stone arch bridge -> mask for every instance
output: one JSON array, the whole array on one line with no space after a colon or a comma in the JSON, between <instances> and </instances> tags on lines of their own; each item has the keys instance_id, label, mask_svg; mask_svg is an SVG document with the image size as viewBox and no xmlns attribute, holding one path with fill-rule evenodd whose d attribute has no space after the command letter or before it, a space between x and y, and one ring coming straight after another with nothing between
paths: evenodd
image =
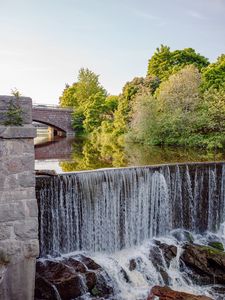
<instances>
[{"instance_id":1,"label":"stone arch bridge","mask_svg":"<svg viewBox=\"0 0 225 300\"><path fill-rule=\"evenodd\" d=\"M32 110L32 120L36 122L38 122L47 125L53 129L52 132L53 135L64 135L69 136L74 135L74 131L71 124L71 119L72 121L71 115L73 111L72 109L66 108L62 108L57 106L43 105L33 105Z\"/></svg>"}]
</instances>

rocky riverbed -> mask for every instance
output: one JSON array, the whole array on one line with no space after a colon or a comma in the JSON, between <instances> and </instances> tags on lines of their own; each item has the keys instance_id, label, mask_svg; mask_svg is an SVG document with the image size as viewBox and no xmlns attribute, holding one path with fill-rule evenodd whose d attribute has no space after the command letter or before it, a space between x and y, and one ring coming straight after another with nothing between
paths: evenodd
<instances>
[{"instance_id":1,"label":"rocky riverbed","mask_svg":"<svg viewBox=\"0 0 225 300\"><path fill-rule=\"evenodd\" d=\"M147 243L144 248L130 255L125 255L124 265L119 258L111 257L105 260L104 255L90 257L85 253L77 253L56 258L40 259L37 262L35 300L49 300L96 299L127 300L125 299L146 300L160 299L163 300L183 299L190 300L207 300L211 299L220 300L225 299L225 253L223 247L223 240L216 235L212 234L206 234L202 236L193 236L188 231L180 230L176 230L171 233L170 239L155 239ZM143 249L149 251L143 255Z\"/></svg>"}]
</instances>

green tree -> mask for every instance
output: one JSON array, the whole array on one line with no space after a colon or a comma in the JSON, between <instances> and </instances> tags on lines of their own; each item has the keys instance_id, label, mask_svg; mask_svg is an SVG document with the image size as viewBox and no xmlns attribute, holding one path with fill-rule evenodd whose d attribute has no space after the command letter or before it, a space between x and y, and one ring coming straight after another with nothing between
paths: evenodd
<instances>
[{"instance_id":1,"label":"green tree","mask_svg":"<svg viewBox=\"0 0 225 300\"><path fill-rule=\"evenodd\" d=\"M170 75L178 71L186 66L191 64L196 66L200 71L209 64L208 59L195 52L195 50L191 48L187 48L180 50L171 51L168 46L161 45L161 47L157 48L155 52L149 61L147 74L158 77L162 81L168 79Z\"/></svg>"},{"instance_id":2,"label":"green tree","mask_svg":"<svg viewBox=\"0 0 225 300\"><path fill-rule=\"evenodd\" d=\"M202 86L201 86L203 91L209 90L210 88L217 89L223 88L225 91L225 54L222 54L217 60L216 62L211 64L204 70L202 78Z\"/></svg>"},{"instance_id":3,"label":"green tree","mask_svg":"<svg viewBox=\"0 0 225 300\"><path fill-rule=\"evenodd\" d=\"M95 129L95 127L100 125L101 121L100 117L103 112L103 103L107 96L106 90L100 85L99 78L95 73L88 69L80 68L78 76L78 81L72 84L71 86L67 85L66 86L60 98L60 106L65 107L73 107L74 111L73 116L73 127L79 135L85 131L90 132Z\"/></svg>"},{"instance_id":4,"label":"green tree","mask_svg":"<svg viewBox=\"0 0 225 300\"><path fill-rule=\"evenodd\" d=\"M101 92L99 92L89 97L89 100L85 107L84 112L84 116L85 118L83 122L84 129L89 133L93 131L100 126L102 121L104 117L104 113L106 109L105 104L105 96L106 95Z\"/></svg>"},{"instance_id":5,"label":"green tree","mask_svg":"<svg viewBox=\"0 0 225 300\"><path fill-rule=\"evenodd\" d=\"M199 102L199 88L201 77L197 68L191 65L186 67L175 74L170 76L169 79L161 84L156 97L149 96L145 97L140 96L135 105L131 125L132 136L137 139L149 144L156 145L187 145L189 136L191 132L196 112Z\"/></svg>"},{"instance_id":6,"label":"green tree","mask_svg":"<svg viewBox=\"0 0 225 300\"><path fill-rule=\"evenodd\" d=\"M77 88L77 83L73 83L70 87L67 83L64 90L62 94L59 99L59 105L62 107L77 107L78 105L76 94Z\"/></svg>"},{"instance_id":7,"label":"green tree","mask_svg":"<svg viewBox=\"0 0 225 300\"><path fill-rule=\"evenodd\" d=\"M22 126L23 124L23 118L22 113L23 113L19 103L19 99L21 96L21 94L16 88L11 90L11 94L15 97L14 100L11 100L7 111L5 114L5 118L4 125L7 126Z\"/></svg>"},{"instance_id":8,"label":"green tree","mask_svg":"<svg viewBox=\"0 0 225 300\"><path fill-rule=\"evenodd\" d=\"M193 128L194 132L192 138L194 142L193 144L198 146L207 147L208 149L223 148L225 147L225 90L223 89L216 90L211 88L205 92L201 100L197 114L197 121L193 124Z\"/></svg>"}]
</instances>

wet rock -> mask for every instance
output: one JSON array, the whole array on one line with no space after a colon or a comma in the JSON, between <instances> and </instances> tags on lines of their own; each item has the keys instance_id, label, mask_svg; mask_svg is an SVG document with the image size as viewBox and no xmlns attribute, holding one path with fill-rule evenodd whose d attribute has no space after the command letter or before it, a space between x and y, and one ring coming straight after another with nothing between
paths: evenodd
<instances>
[{"instance_id":1,"label":"wet rock","mask_svg":"<svg viewBox=\"0 0 225 300\"><path fill-rule=\"evenodd\" d=\"M172 258L176 257L176 247L172 245L168 245L157 241L157 246L154 246L150 248L149 258L156 269L161 275L164 284L170 284L171 280L167 272L167 268L169 267L170 262Z\"/></svg>"},{"instance_id":2,"label":"wet rock","mask_svg":"<svg viewBox=\"0 0 225 300\"><path fill-rule=\"evenodd\" d=\"M85 297L89 297L93 300L96 296L98 299L105 298L107 299L113 295L113 287L111 279L103 269L91 259L82 255L77 255L69 258L64 258L61 260L44 260L46 261L38 260L36 266L36 277L35 300L53 300L58 299L56 295L57 295L63 300L70 300Z\"/></svg>"},{"instance_id":3,"label":"wet rock","mask_svg":"<svg viewBox=\"0 0 225 300\"><path fill-rule=\"evenodd\" d=\"M159 246L160 248L161 243L158 243L158 246L153 246L150 248L149 255L149 259L153 264L157 270L161 265L163 268L164 264L163 260L162 251L161 253Z\"/></svg>"},{"instance_id":4,"label":"wet rock","mask_svg":"<svg viewBox=\"0 0 225 300\"><path fill-rule=\"evenodd\" d=\"M222 243L221 242L217 242L213 241L215 242L209 242L208 244L209 246L219 250L222 251L224 251L224 247Z\"/></svg>"},{"instance_id":5,"label":"wet rock","mask_svg":"<svg viewBox=\"0 0 225 300\"><path fill-rule=\"evenodd\" d=\"M111 280L107 273L97 273L96 275L96 279L97 278L95 287L91 290L92 295L100 297L111 295L113 295L113 287L111 283Z\"/></svg>"},{"instance_id":6,"label":"wet rock","mask_svg":"<svg viewBox=\"0 0 225 300\"><path fill-rule=\"evenodd\" d=\"M181 261L188 267L192 274L190 274L197 284L224 284L225 280L225 253L210 247L204 246L188 244L184 246L184 251L181 257Z\"/></svg>"},{"instance_id":7,"label":"wet rock","mask_svg":"<svg viewBox=\"0 0 225 300\"><path fill-rule=\"evenodd\" d=\"M83 255L80 255L78 256L80 261L90 270L97 270L102 269L101 266L94 262L95 261L90 258Z\"/></svg>"},{"instance_id":8,"label":"wet rock","mask_svg":"<svg viewBox=\"0 0 225 300\"><path fill-rule=\"evenodd\" d=\"M35 283L35 300L43 300L41 299L48 300L52 300L57 299L57 291L55 290L53 285L48 281L37 274L36 276Z\"/></svg>"},{"instance_id":9,"label":"wet rock","mask_svg":"<svg viewBox=\"0 0 225 300\"><path fill-rule=\"evenodd\" d=\"M64 259L63 262L64 263L67 265L72 267L76 272L85 273L87 271L87 267L80 261L72 257L66 259Z\"/></svg>"},{"instance_id":10,"label":"wet rock","mask_svg":"<svg viewBox=\"0 0 225 300\"><path fill-rule=\"evenodd\" d=\"M174 245L168 245L164 243L163 243L159 246L162 251L165 261L167 265L167 267L169 267L171 260L177 256L177 247Z\"/></svg>"},{"instance_id":11,"label":"wet rock","mask_svg":"<svg viewBox=\"0 0 225 300\"><path fill-rule=\"evenodd\" d=\"M131 282L129 277L125 270L121 267L120 271L119 271L123 278L127 283L130 283Z\"/></svg>"},{"instance_id":12,"label":"wet rock","mask_svg":"<svg viewBox=\"0 0 225 300\"><path fill-rule=\"evenodd\" d=\"M62 300L69 300L73 298L77 297L83 294L85 290L84 283L81 276L75 272L73 268L67 265L66 266L63 262L53 261L48 260L44 262L38 262L36 269L37 275L41 277L45 280L46 284L48 283L56 289ZM40 283L36 286L40 287ZM35 295L38 293L35 291ZM38 284L38 279L37 282Z\"/></svg>"},{"instance_id":13,"label":"wet rock","mask_svg":"<svg viewBox=\"0 0 225 300\"><path fill-rule=\"evenodd\" d=\"M162 287L158 286L154 286L151 290L147 300L157 300L155 299L162 300L212 300L214 299L204 296L198 296L187 293L175 291L166 286Z\"/></svg>"},{"instance_id":14,"label":"wet rock","mask_svg":"<svg viewBox=\"0 0 225 300\"><path fill-rule=\"evenodd\" d=\"M137 265L136 260L135 259L131 259L129 262L129 270L132 271L136 269Z\"/></svg>"},{"instance_id":15,"label":"wet rock","mask_svg":"<svg viewBox=\"0 0 225 300\"><path fill-rule=\"evenodd\" d=\"M176 229L172 231L171 230L171 234L177 241L182 242L184 242L193 243L194 241L193 235L188 231L186 230L180 229Z\"/></svg>"},{"instance_id":16,"label":"wet rock","mask_svg":"<svg viewBox=\"0 0 225 300\"><path fill-rule=\"evenodd\" d=\"M88 291L89 289L90 291L95 287L96 283L97 280L96 275L95 273L90 271L91 272L88 272L85 274L87 287L88 287Z\"/></svg>"}]
</instances>

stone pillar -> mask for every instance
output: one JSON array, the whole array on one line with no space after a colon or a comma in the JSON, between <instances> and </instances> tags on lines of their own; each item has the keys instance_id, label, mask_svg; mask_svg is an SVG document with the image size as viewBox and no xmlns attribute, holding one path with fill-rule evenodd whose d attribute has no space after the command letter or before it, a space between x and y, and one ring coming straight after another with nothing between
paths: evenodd
<instances>
[{"instance_id":1,"label":"stone pillar","mask_svg":"<svg viewBox=\"0 0 225 300\"><path fill-rule=\"evenodd\" d=\"M32 124L32 99L23 97L17 99L14 97L4 96L0 96L0 300L29 300L33 299L35 278L35 262L39 252L38 237L38 229L37 204L35 194L34 153L33 139L36 135L36 131ZM17 101L23 112L23 126L3 126L7 110L11 101Z\"/></svg>"}]
</instances>

